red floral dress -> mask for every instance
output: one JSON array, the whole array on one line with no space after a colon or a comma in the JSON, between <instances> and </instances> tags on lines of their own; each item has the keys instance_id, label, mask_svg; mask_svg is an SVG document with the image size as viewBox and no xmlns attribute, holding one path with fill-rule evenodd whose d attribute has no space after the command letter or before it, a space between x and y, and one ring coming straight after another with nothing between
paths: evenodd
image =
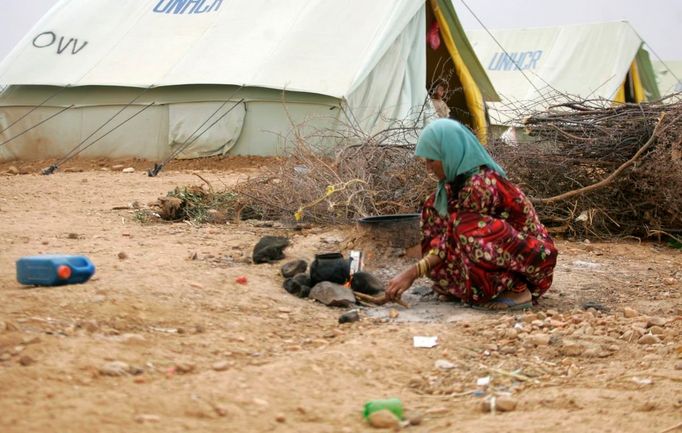
<instances>
[{"instance_id":1,"label":"red floral dress","mask_svg":"<svg viewBox=\"0 0 682 433\"><path fill-rule=\"evenodd\" d=\"M434 289L441 294L453 296L464 302L474 304L487 303L503 291L523 292L527 287L532 294L534 303L550 287L557 258L557 250L545 227L541 224L532 204L520 189L493 170L483 167L467 179L458 190L451 184L447 184L449 217L443 219L433 206L435 194L430 195L424 204L421 223L423 236L422 249L424 255L430 251L441 256L442 263L432 269L429 276L434 282Z\"/></svg>"}]
</instances>

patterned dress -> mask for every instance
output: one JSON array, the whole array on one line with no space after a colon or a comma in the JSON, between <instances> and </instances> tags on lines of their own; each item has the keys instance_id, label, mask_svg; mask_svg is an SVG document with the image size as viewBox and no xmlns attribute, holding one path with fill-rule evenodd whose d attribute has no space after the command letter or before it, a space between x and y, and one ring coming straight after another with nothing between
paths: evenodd
<instances>
[{"instance_id":1,"label":"patterned dress","mask_svg":"<svg viewBox=\"0 0 682 433\"><path fill-rule=\"evenodd\" d=\"M471 304L487 303L503 291L523 292L527 287L532 294L534 303L550 287L557 258L557 251L547 231L540 221L531 203L520 189L496 172L483 166L462 182L447 185L449 218L442 218L433 206L435 194L430 195L424 204L421 223L423 236L422 249L424 254L431 252L439 255L443 262L431 270L429 277L434 281L434 290L441 294L451 296Z\"/></svg>"}]
</instances>

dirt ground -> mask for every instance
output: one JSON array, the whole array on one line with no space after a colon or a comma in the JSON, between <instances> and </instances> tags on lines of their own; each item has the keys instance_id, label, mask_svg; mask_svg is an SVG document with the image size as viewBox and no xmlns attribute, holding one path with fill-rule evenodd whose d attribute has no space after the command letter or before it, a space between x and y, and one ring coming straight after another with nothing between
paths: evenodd
<instances>
[{"instance_id":1,"label":"dirt ground","mask_svg":"<svg viewBox=\"0 0 682 433\"><path fill-rule=\"evenodd\" d=\"M257 171L267 160L237 158L203 164L199 162L173 163L155 179L145 176L146 162L78 161L50 177L34 173L50 163L0 164L0 218L3 247L0 251L0 432L285 432L345 433L373 431L362 418L363 404L370 399L400 397L409 417L421 416L421 424L403 428L415 432L682 432L682 252L660 244L632 242L597 243L558 241L560 254L554 286L538 307L528 313L488 314L450 303L439 303L419 284L407 298L412 307L361 308L359 322L338 325L338 317L346 311L291 296L281 288L280 264L250 264L252 247L263 234L285 235L293 241L286 258L311 259L316 252L342 250L354 233L354 227L311 227L297 232L282 225L253 222L196 226L186 223L141 223L127 206L134 201L144 205L180 185L201 184L194 170L215 185L228 184ZM47 253L87 254L98 267L94 278L85 284L52 288L21 287L16 280L15 262L19 257ZM480 408L486 396L509 396L518 404L513 412L486 413ZM369 260L367 268L385 279L406 263L402 258ZM437 347L413 348L413 336L438 336ZM136 167L135 173L122 173L120 165ZM476 384L484 376L491 379L487 388ZM19 175L6 174L10 165L16 166ZM246 285L234 280L246 275Z\"/></svg>"}]
</instances>

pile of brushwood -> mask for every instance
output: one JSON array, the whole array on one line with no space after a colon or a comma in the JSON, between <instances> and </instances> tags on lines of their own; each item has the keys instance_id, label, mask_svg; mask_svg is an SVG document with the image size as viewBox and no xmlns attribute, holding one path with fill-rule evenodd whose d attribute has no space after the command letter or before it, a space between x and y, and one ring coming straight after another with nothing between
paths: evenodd
<instances>
[{"instance_id":1,"label":"pile of brushwood","mask_svg":"<svg viewBox=\"0 0 682 433\"><path fill-rule=\"evenodd\" d=\"M682 102L677 98L650 103L614 105L611 101L577 101L558 104L548 109L524 115L519 122L524 126L526 136L519 142L511 143L498 140L491 144L491 154L507 168L512 179L520 185L532 199L542 219L552 232L580 238L589 237L602 239L627 236L680 238L682 234Z\"/></svg>"},{"instance_id":2,"label":"pile of brushwood","mask_svg":"<svg viewBox=\"0 0 682 433\"><path fill-rule=\"evenodd\" d=\"M265 219L278 220L304 221L324 224L351 223L362 217L368 216L417 212L426 195L434 189L435 181L426 172L423 163L414 158L414 150L420 128L413 124L395 122L393 126L371 136L356 128L349 127L342 133L335 131L318 131L303 136L304 128L295 128L288 140L287 157L281 159L281 164L266 167L260 175L234 186L234 190L247 204L244 209Z\"/></svg>"}]
</instances>

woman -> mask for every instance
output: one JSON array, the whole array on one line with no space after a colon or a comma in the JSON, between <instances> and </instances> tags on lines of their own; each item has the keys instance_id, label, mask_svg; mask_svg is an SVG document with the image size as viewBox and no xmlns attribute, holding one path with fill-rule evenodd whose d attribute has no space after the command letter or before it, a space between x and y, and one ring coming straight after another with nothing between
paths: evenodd
<instances>
[{"instance_id":1,"label":"woman","mask_svg":"<svg viewBox=\"0 0 682 433\"><path fill-rule=\"evenodd\" d=\"M439 119L428 125L421 133L416 149L416 156L425 158L427 167L439 180L437 191L426 199L422 212L422 252L424 258L389 281L386 293L389 299L399 299L418 277L426 276L433 280L435 289L439 294L458 299L471 305L493 310L513 310L529 308L551 285L558 252L545 227L541 224L531 203L519 188L508 180L504 171L490 156L472 133L460 123L449 119Z\"/></svg>"}]
</instances>

